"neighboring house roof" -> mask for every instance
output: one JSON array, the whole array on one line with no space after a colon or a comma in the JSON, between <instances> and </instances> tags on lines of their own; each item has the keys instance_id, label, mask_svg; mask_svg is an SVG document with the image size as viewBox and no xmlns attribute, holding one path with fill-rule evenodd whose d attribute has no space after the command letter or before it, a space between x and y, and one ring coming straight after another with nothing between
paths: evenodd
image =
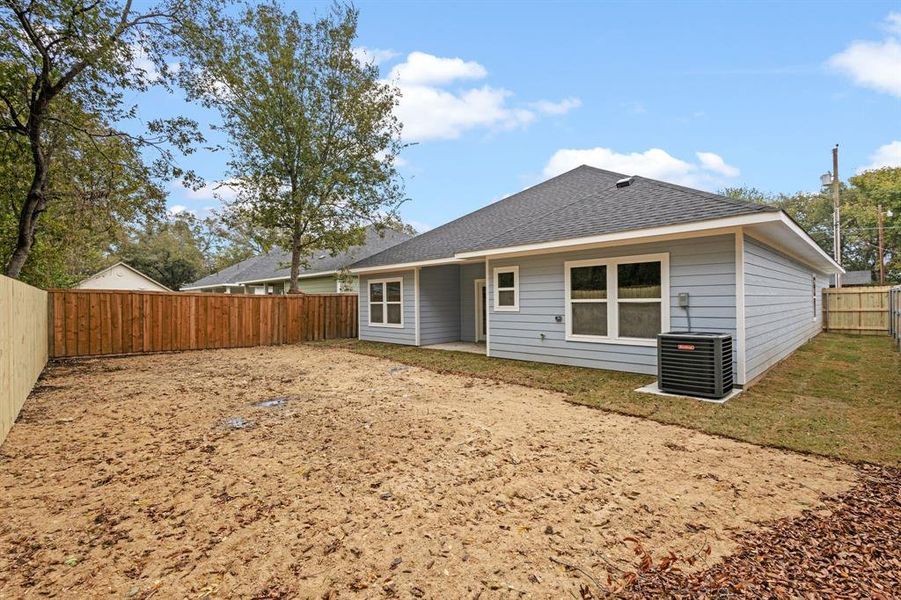
<instances>
[{"instance_id":1,"label":"neighboring house roof","mask_svg":"<svg viewBox=\"0 0 901 600\"><path fill-rule=\"evenodd\" d=\"M259 282L285 280L289 278L290 270L291 254L277 247L269 253L247 259L182 287L182 290L214 287ZM333 274L346 267L352 262L382 251L411 238L410 234L390 229L384 230L381 236L374 227L368 227L364 244L352 248L345 252L333 256L323 251L315 251L310 254L308 267L301 270L301 277L309 277Z\"/></svg>"},{"instance_id":2,"label":"neighboring house roof","mask_svg":"<svg viewBox=\"0 0 901 600\"><path fill-rule=\"evenodd\" d=\"M732 232L739 226L746 235L756 237L824 273L843 272L842 268L785 212L775 207L752 203L643 177L624 175L583 165L402 243L350 265L351 273L375 272L486 259L492 256L522 253L559 251L602 244L619 244L660 239L664 236L705 235Z\"/></svg>"},{"instance_id":3,"label":"neighboring house roof","mask_svg":"<svg viewBox=\"0 0 901 600\"><path fill-rule=\"evenodd\" d=\"M862 270L858 271L848 271L841 276L841 282L843 286L865 285L869 285L873 283L873 273L868 270ZM830 278L830 284L835 286L835 275Z\"/></svg>"},{"instance_id":4,"label":"neighboring house roof","mask_svg":"<svg viewBox=\"0 0 901 600\"><path fill-rule=\"evenodd\" d=\"M117 289L130 290L173 291L171 289L125 263L120 261L86 278L77 284L76 288L85 289ZM116 271L120 269L125 269L133 276L138 278L147 285L142 286L127 282L118 288L115 281L111 284L107 279ZM97 287L92 286L92 282L98 283Z\"/></svg>"},{"instance_id":5,"label":"neighboring house roof","mask_svg":"<svg viewBox=\"0 0 901 600\"><path fill-rule=\"evenodd\" d=\"M629 186L617 187L617 181L627 179L625 175L583 165L575 169L541 183L353 264L354 269L447 258L451 258L457 253L509 247L712 219L767 212L779 212L778 208L745 202L706 192L642 177L633 176Z\"/></svg>"}]
</instances>

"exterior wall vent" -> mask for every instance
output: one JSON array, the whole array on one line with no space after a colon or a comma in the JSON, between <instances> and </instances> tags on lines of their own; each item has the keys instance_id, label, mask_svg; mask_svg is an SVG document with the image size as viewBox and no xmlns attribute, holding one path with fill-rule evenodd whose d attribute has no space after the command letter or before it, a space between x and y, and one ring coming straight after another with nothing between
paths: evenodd
<instances>
[{"instance_id":1,"label":"exterior wall vent","mask_svg":"<svg viewBox=\"0 0 901 600\"><path fill-rule=\"evenodd\" d=\"M670 333L658 334L658 387L662 392L713 399L720 399L728 395L733 387L732 356L732 336L723 334L701 332L695 333Z\"/></svg>"}]
</instances>

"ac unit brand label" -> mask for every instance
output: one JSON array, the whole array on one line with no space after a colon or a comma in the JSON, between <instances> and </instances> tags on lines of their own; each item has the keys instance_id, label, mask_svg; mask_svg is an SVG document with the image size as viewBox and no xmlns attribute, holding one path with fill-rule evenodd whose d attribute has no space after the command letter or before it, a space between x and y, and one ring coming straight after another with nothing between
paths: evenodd
<instances>
[{"instance_id":1,"label":"ac unit brand label","mask_svg":"<svg viewBox=\"0 0 901 600\"><path fill-rule=\"evenodd\" d=\"M691 344L677 344L677 349L681 351L694 351L695 349L695 345Z\"/></svg>"}]
</instances>

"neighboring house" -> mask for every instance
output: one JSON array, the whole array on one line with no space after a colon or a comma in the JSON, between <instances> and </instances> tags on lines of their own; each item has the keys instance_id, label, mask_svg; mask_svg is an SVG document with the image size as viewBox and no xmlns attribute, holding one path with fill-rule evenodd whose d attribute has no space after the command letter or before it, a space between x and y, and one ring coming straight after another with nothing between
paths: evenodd
<instances>
[{"instance_id":1,"label":"neighboring house","mask_svg":"<svg viewBox=\"0 0 901 600\"><path fill-rule=\"evenodd\" d=\"M81 290L129 290L137 292L172 292L169 288L145 275L133 267L130 267L123 262L117 263L93 274L75 287Z\"/></svg>"},{"instance_id":2,"label":"neighboring house","mask_svg":"<svg viewBox=\"0 0 901 600\"><path fill-rule=\"evenodd\" d=\"M104 269L82 281L76 287L80 289L122 290L171 292L172 290L123 262L119 262Z\"/></svg>"},{"instance_id":3,"label":"neighboring house","mask_svg":"<svg viewBox=\"0 0 901 600\"><path fill-rule=\"evenodd\" d=\"M350 265L350 271L360 276L359 333L360 339L423 346L458 341L485 341L488 356L547 362L649 374L656 374L656 334L667 331L711 331L732 334L736 383L747 384L821 330L821 290L840 268L784 211L663 182L582 166ZM680 307L679 294L688 294L688 311Z\"/></svg>"},{"instance_id":4,"label":"neighboring house","mask_svg":"<svg viewBox=\"0 0 901 600\"><path fill-rule=\"evenodd\" d=\"M865 286L872 285L874 282L873 273L868 270L862 270L860 271L848 271L841 276L841 284L846 287L853 286ZM835 286L835 277L833 274L830 278L830 286Z\"/></svg>"},{"instance_id":5,"label":"neighboring house","mask_svg":"<svg viewBox=\"0 0 901 600\"><path fill-rule=\"evenodd\" d=\"M275 249L269 253L247 259L182 287L182 291L195 291L240 294L284 294L289 290L289 281L291 254L280 249ZM367 229L364 244L334 256L326 252L316 251L311 254L306 268L301 271L298 282L300 292L311 293L357 292L357 277L340 273L351 263L379 252L413 237L409 234L387 228L380 235L373 226Z\"/></svg>"}]
</instances>

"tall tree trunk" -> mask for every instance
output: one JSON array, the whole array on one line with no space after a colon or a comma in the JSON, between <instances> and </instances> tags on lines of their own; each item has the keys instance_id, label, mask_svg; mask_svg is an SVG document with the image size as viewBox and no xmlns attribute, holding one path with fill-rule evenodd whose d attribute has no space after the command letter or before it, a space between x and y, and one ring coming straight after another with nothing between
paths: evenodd
<instances>
[{"instance_id":1,"label":"tall tree trunk","mask_svg":"<svg viewBox=\"0 0 901 600\"><path fill-rule=\"evenodd\" d=\"M296 223L292 233L291 246L291 265L289 279L290 287L288 292L294 294L299 293L298 280L301 259L302 239L301 229Z\"/></svg>"},{"instance_id":2,"label":"tall tree trunk","mask_svg":"<svg viewBox=\"0 0 901 600\"><path fill-rule=\"evenodd\" d=\"M28 127L28 135L32 153L34 172L31 184L19 216L16 246L5 269L5 275L14 278L18 278L22 268L30 255L32 249L39 216L46 208L47 158L43 151L41 136L43 107L36 107L30 117Z\"/></svg>"}]
</instances>

